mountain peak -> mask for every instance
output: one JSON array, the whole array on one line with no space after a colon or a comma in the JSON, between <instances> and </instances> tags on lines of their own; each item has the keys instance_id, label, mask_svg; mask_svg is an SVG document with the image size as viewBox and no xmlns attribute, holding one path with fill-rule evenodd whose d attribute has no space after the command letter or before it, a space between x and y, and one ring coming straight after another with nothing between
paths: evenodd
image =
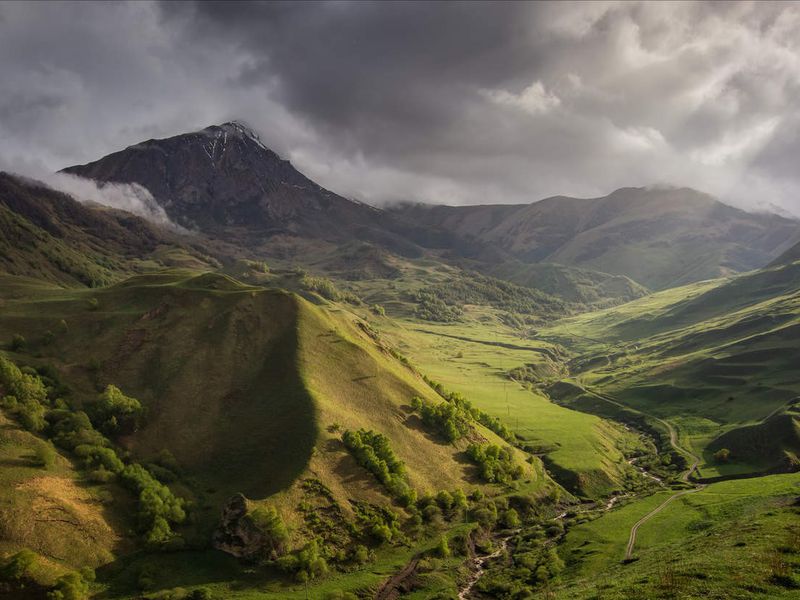
<instances>
[{"instance_id":1,"label":"mountain peak","mask_svg":"<svg viewBox=\"0 0 800 600\"><path fill-rule=\"evenodd\" d=\"M227 135L251 140L255 142L263 148L265 148L260 139L259 135L253 128L243 121L239 120L234 120L217 125L212 125L203 129L200 133L216 137Z\"/></svg>"}]
</instances>

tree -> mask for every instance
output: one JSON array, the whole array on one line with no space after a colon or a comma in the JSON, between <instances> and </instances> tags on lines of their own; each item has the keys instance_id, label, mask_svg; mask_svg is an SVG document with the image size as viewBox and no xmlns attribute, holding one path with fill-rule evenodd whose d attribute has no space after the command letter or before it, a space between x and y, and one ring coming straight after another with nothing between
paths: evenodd
<instances>
[{"instance_id":1,"label":"tree","mask_svg":"<svg viewBox=\"0 0 800 600\"><path fill-rule=\"evenodd\" d=\"M445 536L442 536L439 541L435 549L435 554L441 558L448 558L451 553L447 539Z\"/></svg>"},{"instance_id":2,"label":"tree","mask_svg":"<svg viewBox=\"0 0 800 600\"><path fill-rule=\"evenodd\" d=\"M712 455L717 463L725 463L729 462L730 456L730 450L726 448L722 448Z\"/></svg>"},{"instance_id":3,"label":"tree","mask_svg":"<svg viewBox=\"0 0 800 600\"><path fill-rule=\"evenodd\" d=\"M108 434L127 433L132 433L138 429L143 412L142 404L134 398L124 395L120 389L113 385L109 384L93 405L93 412L99 428Z\"/></svg>"},{"instance_id":4,"label":"tree","mask_svg":"<svg viewBox=\"0 0 800 600\"><path fill-rule=\"evenodd\" d=\"M89 596L89 585L79 573L71 572L61 576L57 581L53 589L48 594L48 600L87 600Z\"/></svg>"},{"instance_id":5,"label":"tree","mask_svg":"<svg viewBox=\"0 0 800 600\"><path fill-rule=\"evenodd\" d=\"M520 526L520 519L516 510L511 508L504 512L503 518L503 522L506 527L510 529L516 528Z\"/></svg>"},{"instance_id":6,"label":"tree","mask_svg":"<svg viewBox=\"0 0 800 600\"><path fill-rule=\"evenodd\" d=\"M23 549L12 556L2 568L1 572L5 579L18 580L25 578L28 574L30 569L36 560L37 555L29 549Z\"/></svg>"},{"instance_id":7,"label":"tree","mask_svg":"<svg viewBox=\"0 0 800 600\"><path fill-rule=\"evenodd\" d=\"M265 536L265 542L270 555L274 558L285 553L289 537L288 531L284 523L275 508L271 507L259 507L252 512L250 516L253 522L256 526Z\"/></svg>"},{"instance_id":8,"label":"tree","mask_svg":"<svg viewBox=\"0 0 800 600\"><path fill-rule=\"evenodd\" d=\"M48 441L38 445L35 451L37 464L42 467L49 469L54 465L56 457L56 453L52 445Z\"/></svg>"}]
</instances>

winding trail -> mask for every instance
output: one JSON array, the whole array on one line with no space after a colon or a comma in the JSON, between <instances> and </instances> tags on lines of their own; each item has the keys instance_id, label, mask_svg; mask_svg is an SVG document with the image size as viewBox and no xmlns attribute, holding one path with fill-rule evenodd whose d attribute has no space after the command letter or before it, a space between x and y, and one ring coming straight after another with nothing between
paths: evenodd
<instances>
[{"instance_id":1,"label":"winding trail","mask_svg":"<svg viewBox=\"0 0 800 600\"><path fill-rule=\"evenodd\" d=\"M474 569L469 579L464 586L458 593L458 600L467 600L472 590L482 576L485 570L485 563L500 556L506 549L510 539L520 530L516 530L508 535L503 537L497 550L485 556L475 557L472 561Z\"/></svg>"},{"instance_id":2,"label":"winding trail","mask_svg":"<svg viewBox=\"0 0 800 600\"><path fill-rule=\"evenodd\" d=\"M688 468L681 474L680 481L688 484L691 474L696 471L701 459L691 451L680 445L676 428L667 421L625 405L607 395L583 388L587 392L605 401L630 411L636 412L661 424L667 429L671 447L689 460ZM632 527L630 533L624 560L629 561L633 558L633 553L639 528L662 510L670 503L677 498L699 491L707 487L703 484L696 484L694 488L679 491L666 499L658 506L638 520Z\"/></svg>"}]
</instances>

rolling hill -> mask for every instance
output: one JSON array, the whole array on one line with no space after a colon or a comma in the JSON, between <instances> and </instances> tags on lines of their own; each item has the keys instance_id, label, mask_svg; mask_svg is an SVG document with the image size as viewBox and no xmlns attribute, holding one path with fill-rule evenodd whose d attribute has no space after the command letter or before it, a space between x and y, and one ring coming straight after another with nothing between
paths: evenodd
<instances>
[{"instance_id":1,"label":"rolling hill","mask_svg":"<svg viewBox=\"0 0 800 600\"><path fill-rule=\"evenodd\" d=\"M194 248L193 240L176 235L129 213L81 203L66 194L52 190L43 184L0 172L0 272L75 286L101 286L149 266L181 263L196 266L215 263L205 253Z\"/></svg>"},{"instance_id":2,"label":"rolling hill","mask_svg":"<svg viewBox=\"0 0 800 600\"><path fill-rule=\"evenodd\" d=\"M494 244L523 261L557 263L626 276L652 289L661 289L766 266L800 238L800 223L775 215L748 213L721 203L712 197L688 188L622 188L602 198L583 199L560 196L525 205L441 206L407 205L396 208L396 214L408 220L429 222L466 238Z\"/></svg>"}]
</instances>

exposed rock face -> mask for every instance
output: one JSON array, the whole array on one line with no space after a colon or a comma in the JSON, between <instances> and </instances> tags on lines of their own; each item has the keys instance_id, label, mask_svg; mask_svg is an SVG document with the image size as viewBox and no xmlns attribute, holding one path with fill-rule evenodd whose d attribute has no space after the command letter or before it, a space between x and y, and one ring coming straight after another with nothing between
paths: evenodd
<instances>
[{"instance_id":1,"label":"exposed rock face","mask_svg":"<svg viewBox=\"0 0 800 600\"><path fill-rule=\"evenodd\" d=\"M169 138L142 142L88 164L66 168L63 172L104 182L136 183L146 188L172 219L184 226L213 232L226 227L258 228L266 233L290 233L320 236L336 232L337 225L372 225L383 213L372 207L346 199L323 188L309 179L261 143L257 134L240 122L230 122Z\"/></svg>"},{"instance_id":2,"label":"exposed rock face","mask_svg":"<svg viewBox=\"0 0 800 600\"><path fill-rule=\"evenodd\" d=\"M220 525L214 533L213 538L213 547L240 558L253 558L263 550L266 541L263 534L247 516L248 510L246 499L242 494L236 494L229 499L223 508Z\"/></svg>"}]
</instances>

